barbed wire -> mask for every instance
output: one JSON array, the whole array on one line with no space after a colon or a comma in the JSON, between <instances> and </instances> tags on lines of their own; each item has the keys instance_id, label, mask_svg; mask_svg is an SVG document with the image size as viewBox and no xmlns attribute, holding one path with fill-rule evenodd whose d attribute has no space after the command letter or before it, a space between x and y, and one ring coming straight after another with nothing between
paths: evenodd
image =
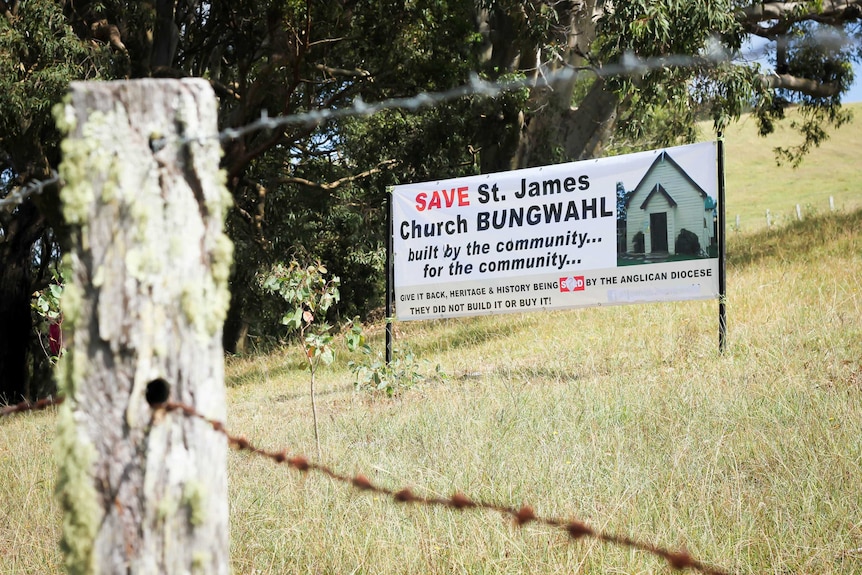
<instances>
[{"instance_id":1,"label":"barbed wire","mask_svg":"<svg viewBox=\"0 0 862 575\"><path fill-rule=\"evenodd\" d=\"M25 401L12 405L5 406L0 409L0 419L7 416L14 414L35 411L40 411L62 404L65 398L61 396L52 396L50 397L41 399L35 402Z\"/></svg>"},{"instance_id":2,"label":"barbed wire","mask_svg":"<svg viewBox=\"0 0 862 575\"><path fill-rule=\"evenodd\" d=\"M254 445L244 437L231 434L222 422L207 417L196 411L194 407L179 402L166 402L152 406L155 411L178 412L187 417L201 420L226 437L230 447L240 451L246 451L269 459L278 464L284 464L293 469L304 473L316 472L359 490L385 496L398 503L411 503L420 505L445 507L457 510L471 509L492 511L512 518L518 528L532 522L563 531L574 541L583 538L592 538L601 542L646 552L664 559L675 570L690 569L708 575L730 575L730 572L706 564L694 558L687 551L673 551L639 540L598 530L579 520L565 520L540 516L527 504L519 508L472 499L460 492L456 492L449 498L420 496L409 488L391 489L376 484L362 474L348 475L337 472L328 466L312 462L300 455L290 456L286 450L267 450Z\"/></svg>"},{"instance_id":3,"label":"barbed wire","mask_svg":"<svg viewBox=\"0 0 862 575\"><path fill-rule=\"evenodd\" d=\"M597 66L574 67L564 63L561 68L551 71L539 69L534 77L530 76L491 82L482 79L475 73L471 74L466 84L445 91L425 92L409 97L394 98L368 104L360 97L355 98L351 106L335 109L320 109L289 115L270 117L266 111L262 112L260 118L241 127L224 128L218 136L222 143L239 138L256 131L281 129L290 126L306 126L349 117L369 116L388 109L403 109L414 111L468 96L482 96L494 98L504 93L525 88L546 87L553 89L555 84L568 82L581 72L590 72L600 78L623 76L641 76L651 71L673 68L697 68L712 67L737 61L744 65L761 62L771 53L767 44L752 46L750 50L730 52L717 39L708 42L701 55L681 54L643 58L632 52L625 52L617 63ZM811 32L809 39L813 44L833 50L853 44L853 40L843 31L828 30Z\"/></svg>"},{"instance_id":4,"label":"barbed wire","mask_svg":"<svg viewBox=\"0 0 862 575\"><path fill-rule=\"evenodd\" d=\"M553 89L556 84L572 80L578 74L586 72L601 78L620 76L640 76L651 71L675 68L709 67L731 62L740 57L755 60L763 58L768 52L765 48L744 54L730 54L715 43L700 56L680 55L652 58L641 58L631 53L625 54L617 64L598 67L565 67L533 77L526 77L490 82L473 73L467 83L445 91L420 93L414 96L393 98L369 103L357 96L348 107L312 110L295 114L270 117L265 109L259 118L243 126L225 128L216 135L205 137L186 136L175 140L182 145L217 138L222 144L259 131L283 129L292 126L313 126L344 118L368 116L387 110L400 109L416 111L469 96L494 98L511 91L543 86ZM535 523L565 532L573 541L587 538L648 553L666 560L676 570L691 569L707 575L729 575L729 572L697 560L685 551L674 551L630 537L601 531L581 521L539 516L528 504L519 508L473 499L458 491L447 497L430 497L419 495L409 488L392 489L376 484L363 474L349 475L338 472L326 465L312 462L300 455L289 455L287 450L268 450L254 445L245 437L231 434L223 423L200 414L192 407L178 402L167 402L153 406L155 410L178 414L203 421L226 438L231 448L252 453L303 473L315 472L364 492L370 492L390 498L393 502L445 507L457 510L475 509L495 512L512 518L517 527ZM58 173L53 170L49 179L28 182L0 199L0 208L20 205L29 198L60 182ZM0 419L16 414L45 410L63 403L65 398L58 395L33 402L26 401L0 408ZM162 146L168 141L160 138L153 143Z\"/></svg>"},{"instance_id":5,"label":"barbed wire","mask_svg":"<svg viewBox=\"0 0 862 575\"><path fill-rule=\"evenodd\" d=\"M457 510L470 509L492 511L512 518L516 526L521 527L529 523L536 523L565 532L573 541L585 538L591 538L605 543L649 553L665 560L675 570L690 569L708 575L731 575L730 572L707 564L694 558L687 551L674 551L630 537L598 530L581 521L539 516L530 505L524 505L519 508L472 499L461 492L455 492L450 498L418 496L411 488L391 489L376 484L363 474L349 475L340 473L326 465L312 462L302 455L289 455L287 450L268 450L254 445L247 438L229 433L223 422L208 417L200 413L192 406L183 403L169 402L153 404L154 421L158 413L178 413L186 417L203 421L226 438L230 447L240 451L250 452L303 473L316 472L343 484L351 486L359 490L384 496L398 503L412 503L420 505L445 507ZM0 419L9 415L42 410L62 404L65 397L51 397L34 402L25 401L15 405L6 406L0 410Z\"/></svg>"},{"instance_id":6,"label":"barbed wire","mask_svg":"<svg viewBox=\"0 0 862 575\"><path fill-rule=\"evenodd\" d=\"M307 126L350 117L369 116L385 110L400 109L414 111L444 103L466 96L480 96L494 98L504 93L526 88L539 87L553 88L555 84L569 81L582 72L591 72L598 77L627 76L642 75L650 71L671 68L712 66L733 60L731 55L717 46L711 48L702 56L679 55L651 58L641 58L632 53L626 53L617 64L598 67L591 66L579 67L566 66L537 76L494 81L483 80L478 74L471 74L467 83L448 90L435 92L423 92L414 96L393 98L370 103L357 96L349 107L333 109L318 109L290 115L270 117L264 109L259 119L237 128L225 128L217 135L222 142L234 140L256 131L281 129L291 126ZM189 138L188 141L200 141L200 138Z\"/></svg>"},{"instance_id":7,"label":"barbed wire","mask_svg":"<svg viewBox=\"0 0 862 575\"><path fill-rule=\"evenodd\" d=\"M716 44L710 47L703 56L677 55L652 58L641 58L632 53L624 54L619 63L600 67L593 66L577 67L565 66L557 70L528 77L494 81L482 80L477 73L471 74L467 83L444 91L432 92L422 92L414 96L393 98L367 104L359 95L347 107L319 109L283 116L269 116L267 109L262 111L259 118L243 126L226 128L212 136L187 135L177 138L153 138L150 144L156 150L163 148L170 140L181 146L217 138L222 144L259 131L271 131L292 126L314 126L330 121L352 117L370 116L385 110L402 109L413 111L431 107L467 96L496 97L504 93L532 87L546 87L553 89L555 84L570 81L578 74L586 71L601 77L642 75L650 71L671 68L712 66L733 60L732 55ZM48 186L56 184L60 181L57 171L52 171L52 178L34 181L14 190L0 200L0 207L19 205L32 195L41 193Z\"/></svg>"},{"instance_id":8,"label":"barbed wire","mask_svg":"<svg viewBox=\"0 0 862 575\"><path fill-rule=\"evenodd\" d=\"M0 207L20 205L29 197L36 194L41 194L46 187L59 183L59 174L54 170L52 170L52 175L49 179L32 181L12 191L5 197L0 199Z\"/></svg>"},{"instance_id":9,"label":"barbed wire","mask_svg":"<svg viewBox=\"0 0 862 575\"><path fill-rule=\"evenodd\" d=\"M414 96L394 98L368 103L359 95L347 107L319 109L282 116L269 116L267 109L262 111L259 118L241 127L227 127L212 136L184 136L174 139L180 146L216 138L223 144L255 132L282 129L292 126L313 126L344 118L368 116L387 110L400 109L415 111L468 96L497 97L504 93L527 88L542 87L553 89L555 84L569 81L582 72L589 72L600 78L620 76L641 76L651 71L675 68L713 67L721 64L739 61L746 65L763 60L769 53L768 46L762 45L749 50L730 53L717 41L709 42L702 55L679 54L660 57L642 58L631 52L624 53L617 64L576 67L565 65L558 69L520 78L492 81L483 80L478 74L471 74L467 83L448 90L433 92L422 92ZM34 181L13 191L0 200L0 207L21 204L29 197L60 181L56 171L52 171L52 177L46 180ZM852 42L845 32L815 33L812 37L814 43L834 49ZM156 138L150 143L156 150L169 143L167 138Z\"/></svg>"}]
</instances>

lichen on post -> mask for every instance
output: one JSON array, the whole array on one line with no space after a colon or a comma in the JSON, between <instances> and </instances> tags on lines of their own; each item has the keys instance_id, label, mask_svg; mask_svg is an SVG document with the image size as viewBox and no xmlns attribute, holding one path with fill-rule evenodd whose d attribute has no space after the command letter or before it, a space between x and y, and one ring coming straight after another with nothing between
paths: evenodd
<instances>
[{"instance_id":1,"label":"lichen on post","mask_svg":"<svg viewBox=\"0 0 862 575\"><path fill-rule=\"evenodd\" d=\"M217 105L209 84L201 80L142 80L100 83L73 83L67 100L54 111L58 124L64 131L61 196L71 248L65 259L68 282L62 305L68 350L56 377L67 398L62 408L57 446L60 472L57 489L64 513L62 544L69 573L228 573L227 443L225 437L202 421L153 409L154 397L185 403L207 417L225 420L225 400L221 330L229 302L227 279L233 249L222 228L230 201L219 166L221 151L217 131Z\"/></svg>"}]
</instances>

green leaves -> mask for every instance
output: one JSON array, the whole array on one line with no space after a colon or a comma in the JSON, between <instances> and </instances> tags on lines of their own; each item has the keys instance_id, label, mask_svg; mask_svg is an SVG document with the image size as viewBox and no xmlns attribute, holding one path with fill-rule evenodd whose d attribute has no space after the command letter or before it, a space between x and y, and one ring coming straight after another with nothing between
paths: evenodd
<instances>
[{"instance_id":1,"label":"green leaves","mask_svg":"<svg viewBox=\"0 0 862 575\"><path fill-rule=\"evenodd\" d=\"M259 275L259 284L263 290L280 296L291 310L282 317L281 322L292 330L296 330L313 323L316 315L324 316L331 307L339 301L340 297L339 289L340 279L336 276L326 279L327 268L320 263L304 266L293 260L289 264L277 263L269 271Z\"/></svg>"},{"instance_id":2,"label":"green leaves","mask_svg":"<svg viewBox=\"0 0 862 575\"><path fill-rule=\"evenodd\" d=\"M349 351L354 352L360 351L367 354L371 353L371 346L366 342L366 338L364 333L358 315L350 323L345 335L345 342Z\"/></svg>"},{"instance_id":3,"label":"green leaves","mask_svg":"<svg viewBox=\"0 0 862 575\"><path fill-rule=\"evenodd\" d=\"M290 331L294 331L300 329L302 322L302 315L303 311L301 307L297 307L292 313L285 314L280 322L284 325L287 326Z\"/></svg>"},{"instance_id":4,"label":"green leaves","mask_svg":"<svg viewBox=\"0 0 862 575\"><path fill-rule=\"evenodd\" d=\"M41 319L50 322L59 319L61 314L60 309L60 301L63 291L63 279L59 273L54 273L54 283L49 284L47 287L34 293L31 300L31 308Z\"/></svg>"},{"instance_id":5,"label":"green leaves","mask_svg":"<svg viewBox=\"0 0 862 575\"><path fill-rule=\"evenodd\" d=\"M277 263L266 273L259 276L259 284L263 290L281 296L288 309L281 319L281 324L287 327L289 333L298 332L305 359L304 365L313 371L320 365L330 365L334 359L331 334L332 326L324 321L326 314L340 299L339 289L340 279L336 276L326 279L327 269L321 262L303 266L293 259L289 264ZM360 346L364 341L360 325L356 321L352 326L350 332L354 341L358 340Z\"/></svg>"},{"instance_id":6,"label":"green leaves","mask_svg":"<svg viewBox=\"0 0 862 575\"><path fill-rule=\"evenodd\" d=\"M388 365L379 354L374 360L362 362L349 362L348 366L354 374L354 383L355 389L374 394L382 394L388 397L394 397L406 390L426 381L448 381L448 376L437 363L432 374L427 373L427 366L431 365L427 360L419 361L409 347L400 351L396 350L395 357Z\"/></svg>"},{"instance_id":7,"label":"green leaves","mask_svg":"<svg viewBox=\"0 0 862 575\"><path fill-rule=\"evenodd\" d=\"M309 359L309 365L316 363L320 363L324 365L330 365L334 359L334 352L331 346L333 338L325 331L321 331L316 333L310 333L306 336L304 341L307 358Z\"/></svg>"}]
</instances>

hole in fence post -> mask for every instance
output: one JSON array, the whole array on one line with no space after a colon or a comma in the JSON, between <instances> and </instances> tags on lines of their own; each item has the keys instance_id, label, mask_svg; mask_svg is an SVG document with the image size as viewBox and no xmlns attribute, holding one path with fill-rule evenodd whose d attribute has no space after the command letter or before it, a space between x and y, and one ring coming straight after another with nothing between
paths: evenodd
<instances>
[{"instance_id":1,"label":"hole in fence post","mask_svg":"<svg viewBox=\"0 0 862 575\"><path fill-rule=\"evenodd\" d=\"M147 384L146 393L145 397L148 404L152 407L163 403L167 401L170 393L170 385L163 379L159 378L152 381Z\"/></svg>"},{"instance_id":2,"label":"hole in fence post","mask_svg":"<svg viewBox=\"0 0 862 575\"><path fill-rule=\"evenodd\" d=\"M159 136L155 134L151 134L149 138L149 147L153 153L157 153L163 149L164 149L167 144L166 138Z\"/></svg>"}]
</instances>

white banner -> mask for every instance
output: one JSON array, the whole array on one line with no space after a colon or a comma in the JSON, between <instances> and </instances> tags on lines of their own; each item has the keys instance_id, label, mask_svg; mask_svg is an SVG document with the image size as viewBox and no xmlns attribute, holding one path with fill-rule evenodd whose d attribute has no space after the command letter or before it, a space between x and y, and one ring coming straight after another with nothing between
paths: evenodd
<instances>
[{"instance_id":1,"label":"white banner","mask_svg":"<svg viewBox=\"0 0 862 575\"><path fill-rule=\"evenodd\" d=\"M392 193L394 281L397 320L409 320L645 302L715 298L719 294L715 220L718 177L716 143L709 142L608 158L438 181L395 186Z\"/></svg>"}]
</instances>

